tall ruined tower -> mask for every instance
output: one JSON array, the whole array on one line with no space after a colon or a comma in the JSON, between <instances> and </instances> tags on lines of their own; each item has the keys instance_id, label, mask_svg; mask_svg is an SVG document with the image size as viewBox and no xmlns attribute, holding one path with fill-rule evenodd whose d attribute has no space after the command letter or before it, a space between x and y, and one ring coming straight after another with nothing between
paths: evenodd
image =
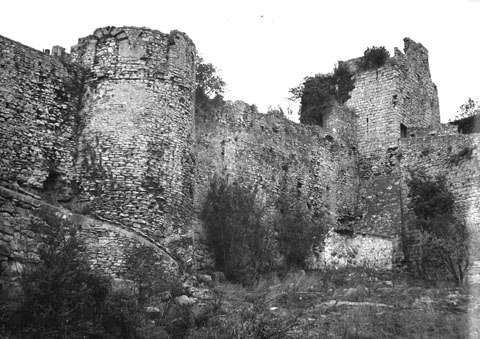
<instances>
[{"instance_id":1,"label":"tall ruined tower","mask_svg":"<svg viewBox=\"0 0 480 339\"><path fill-rule=\"evenodd\" d=\"M409 38L404 38L404 54L396 48L394 56L388 60L386 64L378 69L368 70L359 69L360 58L349 61L349 65L353 68L355 75L355 88L351 93L351 97L346 103L356 114L356 125L358 145L359 192L358 211L358 221L354 231L361 234L392 240L395 244L398 239L403 222L402 189L400 180L401 176L399 162L402 156L399 150L399 139L413 136L410 131L415 128L437 129L440 125L439 101L436 86L431 80L427 49Z\"/></svg>"},{"instance_id":2,"label":"tall ruined tower","mask_svg":"<svg viewBox=\"0 0 480 339\"><path fill-rule=\"evenodd\" d=\"M71 57L73 62L83 65L87 70L84 82L82 106L80 110L79 147L74 160L83 201L89 201L93 216L139 232L163 244L187 260L190 248L189 224L192 214L195 168L195 158L193 154L194 134L195 46L185 34L177 31L166 34L145 28L127 27L119 28L107 27L98 29L91 35L81 39L72 49Z\"/></svg>"},{"instance_id":3,"label":"tall ruined tower","mask_svg":"<svg viewBox=\"0 0 480 339\"><path fill-rule=\"evenodd\" d=\"M440 123L440 116L437 89L431 78L430 74L427 49L409 38L404 38L404 54L395 47L395 54L385 65L378 69L368 70L362 70L358 68L360 58L352 60L348 63L355 69L355 87L346 105L353 108L357 116L357 134L360 153L365 155L375 153L379 150L386 149L391 142L395 143L398 138L407 136L407 129L415 127L437 127Z\"/></svg>"}]
</instances>

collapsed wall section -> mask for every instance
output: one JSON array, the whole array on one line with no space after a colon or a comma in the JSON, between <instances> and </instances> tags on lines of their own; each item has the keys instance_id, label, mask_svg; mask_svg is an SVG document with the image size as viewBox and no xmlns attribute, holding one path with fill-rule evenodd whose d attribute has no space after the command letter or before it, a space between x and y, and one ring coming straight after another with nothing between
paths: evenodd
<instances>
[{"instance_id":1,"label":"collapsed wall section","mask_svg":"<svg viewBox=\"0 0 480 339\"><path fill-rule=\"evenodd\" d=\"M195 204L197 213L200 212L211 182L215 175L228 178L229 182L256 187L270 216L277 214L275 204L282 193L302 205L316 223L335 228L345 221L350 220L355 213L357 176L355 160L356 154L355 148L332 136L320 127L297 124L287 119L281 114L260 114L252 112L249 106L240 102L225 105L223 115L214 120L199 120L196 125L198 174ZM197 225L198 236L201 243L202 237L201 226Z\"/></svg>"},{"instance_id":2,"label":"collapsed wall section","mask_svg":"<svg viewBox=\"0 0 480 339\"><path fill-rule=\"evenodd\" d=\"M83 200L91 206L92 215L102 220L120 224L128 229L142 233L168 246L187 261L191 251L190 222L192 215L195 169L193 105L195 84L195 47L186 35L176 31L166 34L145 28L125 27L121 28L108 27L95 30L93 35L80 39L78 45L72 48L72 61L83 65L88 71L85 81L81 113L82 127L75 162Z\"/></svg>"},{"instance_id":3,"label":"collapsed wall section","mask_svg":"<svg viewBox=\"0 0 480 339\"><path fill-rule=\"evenodd\" d=\"M82 68L65 63L64 61L0 36L0 180L23 187L43 191L56 177L63 176L68 180L72 178L73 172L71 157L75 142L75 120L82 90L83 73Z\"/></svg>"}]
</instances>

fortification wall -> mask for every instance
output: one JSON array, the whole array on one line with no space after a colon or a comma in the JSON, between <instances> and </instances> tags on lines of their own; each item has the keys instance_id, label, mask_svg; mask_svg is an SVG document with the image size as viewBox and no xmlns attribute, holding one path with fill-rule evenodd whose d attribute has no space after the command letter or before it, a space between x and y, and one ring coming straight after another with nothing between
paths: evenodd
<instances>
[{"instance_id":1,"label":"fortification wall","mask_svg":"<svg viewBox=\"0 0 480 339\"><path fill-rule=\"evenodd\" d=\"M388 144L400 136L399 111L392 103L394 94L396 94L397 80L399 73L398 69L388 64L376 70L357 71L354 73L355 87L351 92L351 98L344 104L348 107L351 107L357 116L356 124L359 153L361 155L368 155L381 149L385 149Z\"/></svg>"},{"instance_id":2,"label":"fortification wall","mask_svg":"<svg viewBox=\"0 0 480 339\"><path fill-rule=\"evenodd\" d=\"M428 52L426 48L410 39L404 38L404 54L396 48L394 57L390 58L385 65L377 69L363 70L359 67L360 59L349 60L348 64L354 71L355 88L351 92L351 98L344 104L353 109L357 116L357 135L360 154L365 156L382 151L396 143L396 139L402 137L402 124L406 127L426 127L430 126L434 129L440 127L440 118L437 88L431 79L428 60Z\"/></svg>"},{"instance_id":3,"label":"fortification wall","mask_svg":"<svg viewBox=\"0 0 480 339\"><path fill-rule=\"evenodd\" d=\"M162 260L163 267L174 274L178 274L182 260L176 257L167 249L141 232L133 232L121 226L107 223L80 214L74 213L61 207L50 204L31 195L17 192L0 186L0 271L9 275L15 286L16 277L29 265L37 263L39 259L39 248L45 241L40 215L47 215L58 218L58 226L77 230L77 236L88 245L86 249L91 263L91 267L106 275L116 278L123 277L127 268L127 259L134 249L143 246L150 247ZM62 229L54 229L55 225L48 225L51 229L48 234L55 234Z\"/></svg>"},{"instance_id":4,"label":"fortification wall","mask_svg":"<svg viewBox=\"0 0 480 339\"><path fill-rule=\"evenodd\" d=\"M143 28L127 27L120 28L106 27L95 31L93 35L80 39L78 45L72 48L72 61L82 64L88 71L85 79L82 108L79 113L82 123L77 156L75 160L77 174L83 201L90 203L92 215L103 220L120 224L133 231L140 231L177 251L187 261L191 254L190 220L192 215L195 170L194 141L193 95L195 83L195 47L188 37L182 33L174 31L169 34Z\"/></svg>"},{"instance_id":5,"label":"fortification wall","mask_svg":"<svg viewBox=\"0 0 480 339\"><path fill-rule=\"evenodd\" d=\"M406 182L410 177L409 170L422 170L431 176L444 175L451 190L455 197L455 214L466 221L471 234L470 245L472 258L471 262L475 268L471 274L480 274L480 254L475 250L480 244L480 157L479 152L480 134L456 134L454 135L435 136L401 139L400 144L401 159L400 163L402 184L402 198L405 209L404 219L408 218L408 189ZM418 245L416 232L405 224L406 236L412 240L404 246L410 261L418 260Z\"/></svg>"},{"instance_id":6,"label":"fortification wall","mask_svg":"<svg viewBox=\"0 0 480 339\"><path fill-rule=\"evenodd\" d=\"M63 176L67 181L73 177L71 154L74 149L76 135L75 120L82 90L83 70L79 67L69 64L58 58L50 56L16 42L0 36L0 180L26 188L31 188L41 191L47 186L53 177Z\"/></svg>"},{"instance_id":7,"label":"fortification wall","mask_svg":"<svg viewBox=\"0 0 480 339\"><path fill-rule=\"evenodd\" d=\"M400 123L404 125L408 128L415 127L430 127L436 130L440 125L440 114L437 87L432 81L429 67L428 50L421 44L415 42L408 38L404 38L404 51L403 55L396 47L395 52L394 61L400 70L396 88L396 97L392 98L392 104L400 109Z\"/></svg>"},{"instance_id":8,"label":"fortification wall","mask_svg":"<svg viewBox=\"0 0 480 339\"><path fill-rule=\"evenodd\" d=\"M398 140L407 136L408 128L415 127L438 129L440 125L440 120L437 90L431 79L428 61L428 51L420 44L405 37L404 54L395 48L395 55L391 58L380 69L363 70L359 67L360 59L350 60L349 65L354 70L355 86L346 105L354 110L357 116L357 134L359 149L358 163L360 180L359 191L359 219L354 232L383 239L390 239L393 243L397 243L402 217L402 191L400 179Z\"/></svg>"},{"instance_id":9,"label":"fortification wall","mask_svg":"<svg viewBox=\"0 0 480 339\"><path fill-rule=\"evenodd\" d=\"M281 194L288 194L306 207L315 222L324 223L333 228L344 221L351 220L355 213L357 176L355 160L355 149L342 140L334 137L318 126L310 126L297 124L278 114L263 114L253 113L247 104L239 102L228 105L216 121L197 121L197 156L198 168L197 191L195 202L197 213L200 211L211 181L215 175L229 178L229 182L255 186L259 189L259 195L270 213L275 213L275 203ZM197 223L197 232L201 243L202 237L201 226Z\"/></svg>"}]
</instances>

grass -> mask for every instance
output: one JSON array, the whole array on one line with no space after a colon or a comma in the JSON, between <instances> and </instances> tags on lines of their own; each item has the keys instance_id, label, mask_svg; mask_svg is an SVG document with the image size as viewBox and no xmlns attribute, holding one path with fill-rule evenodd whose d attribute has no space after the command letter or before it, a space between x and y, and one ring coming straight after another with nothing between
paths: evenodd
<instances>
[{"instance_id":1,"label":"grass","mask_svg":"<svg viewBox=\"0 0 480 339\"><path fill-rule=\"evenodd\" d=\"M345 269L323 272L299 272L287 274L283 277L272 275L260 279L255 286L248 288L231 284L217 285L216 292L220 301L215 312L201 328L196 328L190 338L361 338L436 338L441 339L464 338L477 338L480 334L477 322L480 317L480 308L469 295L467 288L457 288L454 284L444 283L434 284L412 279L405 274L361 269Z\"/></svg>"}]
</instances>

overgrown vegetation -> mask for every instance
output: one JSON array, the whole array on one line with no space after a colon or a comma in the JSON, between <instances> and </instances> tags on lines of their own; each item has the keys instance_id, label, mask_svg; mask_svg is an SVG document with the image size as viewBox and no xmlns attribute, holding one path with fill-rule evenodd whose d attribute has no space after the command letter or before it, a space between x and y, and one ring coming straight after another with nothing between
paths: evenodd
<instances>
[{"instance_id":1,"label":"overgrown vegetation","mask_svg":"<svg viewBox=\"0 0 480 339\"><path fill-rule=\"evenodd\" d=\"M419 170L418 172L411 172L411 178L407 183L409 189L410 207L414 213L415 217L411 224L420 234L420 248L417 269L420 275L427 278L432 268L438 267L449 272L454 281L459 284L463 282L469 265L468 231L464 221L458 219L454 213L454 197L447 186L445 177L441 176L432 177Z\"/></svg>"},{"instance_id":2,"label":"overgrown vegetation","mask_svg":"<svg viewBox=\"0 0 480 339\"><path fill-rule=\"evenodd\" d=\"M361 59L360 65L360 69L364 70L368 70L377 69L383 66L387 61L390 57L390 53L386 49L385 47L378 47L374 46L364 51L364 55Z\"/></svg>"},{"instance_id":3,"label":"overgrown vegetation","mask_svg":"<svg viewBox=\"0 0 480 339\"><path fill-rule=\"evenodd\" d=\"M223 98L223 94L225 90L226 84L219 74L217 69L213 64L205 62L202 57L197 55L196 62L196 80L195 103L195 112L196 116L204 118L211 117L212 113L213 112L223 106L225 102Z\"/></svg>"},{"instance_id":4,"label":"overgrown vegetation","mask_svg":"<svg viewBox=\"0 0 480 339\"><path fill-rule=\"evenodd\" d=\"M162 267L161 260L151 249L142 247L132 250L128 259L130 267L127 274L130 279L113 289L109 279L99 277L86 265L84 247L72 228L64 218L47 213L36 222L46 236L39 266L26 269L22 276L23 285L31 288L14 298L1 298L0 337L9 339L32 338L145 339L168 338L378 338L437 338L441 339L477 337L480 329L475 322L468 328L468 316L478 318L480 308L475 300L468 304L469 297L464 289L412 279L401 273L358 268L307 272L300 270L281 275L272 272L263 276L247 288L229 283L217 285L210 296L193 305L180 305L174 297L187 292ZM440 203L444 208L450 205ZM428 203L425 210L431 210Z\"/></svg>"},{"instance_id":5,"label":"overgrown vegetation","mask_svg":"<svg viewBox=\"0 0 480 339\"><path fill-rule=\"evenodd\" d=\"M306 77L303 83L296 87L290 90L292 100L299 100L301 105L299 114L301 123L306 124L323 126L325 117L332 109L335 103L342 104L346 102L350 97L350 93L354 88L354 84L353 75L346 63L339 61L332 74L318 74L313 77Z\"/></svg>"},{"instance_id":6,"label":"overgrown vegetation","mask_svg":"<svg viewBox=\"0 0 480 339\"><path fill-rule=\"evenodd\" d=\"M309 216L306 210L300 206L300 204L287 195L282 195L277 202L277 207L280 213L275 222L275 227L278 233L279 252L285 257L286 263L289 268L299 268L306 269L306 260L312 252L313 247L323 242L327 231L325 225L314 223Z\"/></svg>"},{"instance_id":7,"label":"overgrown vegetation","mask_svg":"<svg viewBox=\"0 0 480 339\"><path fill-rule=\"evenodd\" d=\"M9 339L104 338L128 339L183 338L194 325L190 306L181 305L175 302L176 297L185 293L181 283L163 269L161 262L152 249L143 247L133 249L127 258L128 269L126 275L127 280L121 285L115 286L110 278L102 275L91 268L87 259L85 245L68 219L47 209L41 209L38 213L38 217L33 219L32 226L36 233L41 234L38 263L19 266L23 267L17 278L20 282L19 288L15 290L1 289L0 310L0 337ZM1 276L1 286L8 286L12 278L11 274Z\"/></svg>"},{"instance_id":8,"label":"overgrown vegetation","mask_svg":"<svg viewBox=\"0 0 480 339\"><path fill-rule=\"evenodd\" d=\"M433 338L444 339L477 337L479 333L478 324L468 327L468 296L463 288L453 288L452 284L448 285L428 284L424 281L415 279L399 272L370 270L363 268L347 268L343 269L307 272L299 271L282 276L270 275L259 280L257 284L248 288L239 285L225 284L217 286L218 298L217 307L212 309L207 322L202 326L193 330L189 338L339 338ZM480 311L472 306L471 316L478 317Z\"/></svg>"},{"instance_id":9,"label":"overgrown vegetation","mask_svg":"<svg viewBox=\"0 0 480 339\"><path fill-rule=\"evenodd\" d=\"M82 338L95 330L95 325L100 322L104 303L108 295L109 281L91 270L84 255L84 244L76 235L75 228L68 224L64 219L52 214L45 210L40 210L38 218L34 219L33 226L42 236L42 245L39 250L39 263L34 266L25 266L20 278L21 286L21 293L18 298L4 301L2 312L2 319L7 331L21 338Z\"/></svg>"},{"instance_id":10,"label":"overgrown vegetation","mask_svg":"<svg viewBox=\"0 0 480 339\"><path fill-rule=\"evenodd\" d=\"M450 123L458 126L458 131L463 134L480 133L480 104L479 99L473 99L469 97L465 103L461 105L454 119L454 121L450 121Z\"/></svg>"},{"instance_id":11,"label":"overgrown vegetation","mask_svg":"<svg viewBox=\"0 0 480 339\"><path fill-rule=\"evenodd\" d=\"M110 324L120 328L124 338L162 338L166 337L183 338L193 325L192 315L189 307L175 303L175 298L186 293L180 281L166 271L161 264L161 260L150 247L140 247L132 250L127 259L127 272L125 276L128 280L128 284L111 292L107 301L104 314L104 323Z\"/></svg>"},{"instance_id":12,"label":"overgrown vegetation","mask_svg":"<svg viewBox=\"0 0 480 339\"><path fill-rule=\"evenodd\" d=\"M238 184L230 184L224 179L215 177L208 192L201 215L205 225L210 247L213 252L217 269L223 271L229 280L245 283L250 283L261 273L269 270L271 265L271 229L263 223L264 209L258 201L255 188L249 187L243 187Z\"/></svg>"},{"instance_id":13,"label":"overgrown vegetation","mask_svg":"<svg viewBox=\"0 0 480 339\"><path fill-rule=\"evenodd\" d=\"M478 98L473 100L470 96L465 103L461 105L454 119L454 120L458 120L471 117L480 114L480 102Z\"/></svg>"}]
</instances>

